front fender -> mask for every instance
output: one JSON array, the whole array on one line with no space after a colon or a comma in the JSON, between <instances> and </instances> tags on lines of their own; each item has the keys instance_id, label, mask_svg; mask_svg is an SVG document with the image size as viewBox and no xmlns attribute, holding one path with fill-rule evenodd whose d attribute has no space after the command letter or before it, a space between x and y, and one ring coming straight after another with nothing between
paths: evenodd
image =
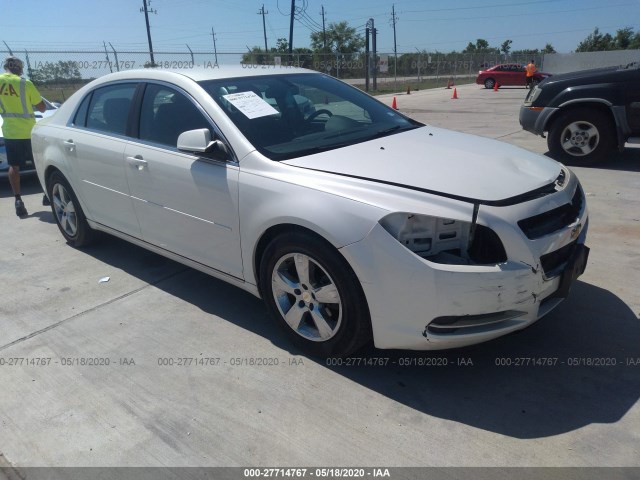
<instances>
[{"instance_id":1,"label":"front fender","mask_svg":"<svg viewBox=\"0 0 640 480\"><path fill-rule=\"evenodd\" d=\"M255 272L252 266L260 239L265 232L274 226L293 225L307 229L317 234L329 242L337 249L362 240L388 211L382 208L324 191L295 183L295 179L286 175L272 176L241 168L240 177L239 207L240 229L245 277L245 281L256 284ZM295 169L287 167L290 171Z\"/></svg>"}]
</instances>

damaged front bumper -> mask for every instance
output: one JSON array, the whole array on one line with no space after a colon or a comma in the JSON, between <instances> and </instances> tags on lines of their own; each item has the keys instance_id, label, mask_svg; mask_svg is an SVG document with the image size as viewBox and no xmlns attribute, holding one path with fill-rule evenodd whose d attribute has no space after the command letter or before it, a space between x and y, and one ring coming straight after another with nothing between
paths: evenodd
<instances>
[{"instance_id":1,"label":"damaged front bumper","mask_svg":"<svg viewBox=\"0 0 640 480\"><path fill-rule=\"evenodd\" d=\"M562 212L562 206L583 194L576 178L572 178L563 190L545 197L506 207L481 205L478 214L478 223L494 230L500 238L507 253L507 261L490 265L465 265L433 262L407 249L381 225L376 225L365 239L340 250L354 268L362 284L369 305L375 346L384 349L436 350L461 347L490 340L527 327L548 313L565 298L576 279L585 269L589 250L584 244L588 228L588 216L585 202L578 205L576 218L552 232L539 235L529 232L529 238L517 221L531 218L553 224L553 219L544 218L548 212Z\"/></svg>"}]
</instances>

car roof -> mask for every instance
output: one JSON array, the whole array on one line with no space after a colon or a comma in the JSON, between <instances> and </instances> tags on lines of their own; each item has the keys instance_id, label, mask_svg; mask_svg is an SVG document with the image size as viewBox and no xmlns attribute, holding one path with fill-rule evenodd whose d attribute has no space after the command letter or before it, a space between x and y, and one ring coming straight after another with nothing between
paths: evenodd
<instances>
[{"instance_id":1,"label":"car roof","mask_svg":"<svg viewBox=\"0 0 640 480\"><path fill-rule=\"evenodd\" d=\"M178 69L174 70L166 69L137 69L124 71L108 74L98 79L102 81L150 79L165 80L176 79L177 76L186 77L197 82L208 80L243 77L251 77L267 75L278 75L302 73L317 74L321 73L306 69L284 66L262 65L239 65L235 66L217 66L209 68Z\"/></svg>"}]
</instances>

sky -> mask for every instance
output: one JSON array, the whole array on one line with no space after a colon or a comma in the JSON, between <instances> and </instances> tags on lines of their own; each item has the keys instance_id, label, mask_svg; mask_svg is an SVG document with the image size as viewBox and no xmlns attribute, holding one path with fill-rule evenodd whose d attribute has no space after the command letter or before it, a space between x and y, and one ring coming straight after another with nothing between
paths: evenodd
<instances>
[{"instance_id":1,"label":"sky","mask_svg":"<svg viewBox=\"0 0 640 480\"><path fill-rule=\"evenodd\" d=\"M430 0L296 0L297 18L294 27L293 47L309 47L309 33L322 30L321 10L324 6L326 23L345 21L363 35L367 20L372 17L378 30L377 44L379 53L392 53L394 49L391 7L395 6L397 53L413 52L417 49L432 52L460 51L479 38L487 40L491 46L498 47L507 39L512 40L511 50L543 48L548 42L560 53L569 53L597 27L604 33L615 35L616 30L627 27L640 32L640 0L475 0L436 1ZM144 14L140 12L144 0L0 0L0 50L4 49L3 40L16 52L27 50L101 50L105 41L116 49L148 51ZM264 46L263 23L259 12L264 4L267 44L269 48L274 47L277 39L289 37L290 0L151 0L150 8L155 12L149 16L154 51L184 51L187 45L195 52L213 50L213 29L218 53L241 53L254 46Z\"/></svg>"}]
</instances>

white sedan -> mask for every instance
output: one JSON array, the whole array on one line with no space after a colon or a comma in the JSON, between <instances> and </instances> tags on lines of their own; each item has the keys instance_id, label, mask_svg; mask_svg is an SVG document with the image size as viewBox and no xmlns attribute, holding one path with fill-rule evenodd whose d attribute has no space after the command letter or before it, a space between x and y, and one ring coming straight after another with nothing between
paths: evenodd
<instances>
[{"instance_id":1,"label":"white sedan","mask_svg":"<svg viewBox=\"0 0 640 480\"><path fill-rule=\"evenodd\" d=\"M54 117L39 122L32 134L38 177L49 195L58 228L71 246L86 246L101 230L183 263L242 288L263 299L274 318L295 344L313 356L349 355L372 339L376 347L423 350L458 347L489 340L529 326L558 305L587 264L588 248L584 245L588 221L585 197L576 175L556 161L497 141L444 130L413 121L362 92L327 75L300 69L247 71L238 67L176 72L147 69L110 74L88 84L71 97ZM302 112L298 98L304 97L315 106Z\"/></svg>"}]
</instances>

